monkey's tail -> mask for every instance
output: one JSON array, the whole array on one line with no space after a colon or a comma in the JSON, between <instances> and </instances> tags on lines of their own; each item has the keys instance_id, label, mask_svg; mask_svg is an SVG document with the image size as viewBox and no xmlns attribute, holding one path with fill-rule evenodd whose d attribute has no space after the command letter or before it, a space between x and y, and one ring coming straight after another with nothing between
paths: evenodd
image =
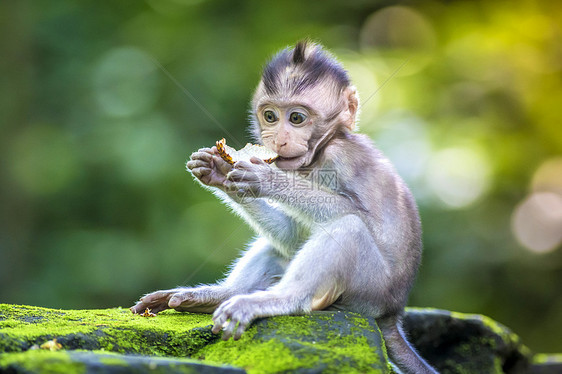
<instances>
[{"instance_id":1,"label":"monkey's tail","mask_svg":"<svg viewBox=\"0 0 562 374\"><path fill-rule=\"evenodd\" d=\"M385 340L387 351L392 362L405 374L438 374L438 372L429 365L416 351L408 341L403 331L400 316L394 316L376 320Z\"/></svg>"}]
</instances>

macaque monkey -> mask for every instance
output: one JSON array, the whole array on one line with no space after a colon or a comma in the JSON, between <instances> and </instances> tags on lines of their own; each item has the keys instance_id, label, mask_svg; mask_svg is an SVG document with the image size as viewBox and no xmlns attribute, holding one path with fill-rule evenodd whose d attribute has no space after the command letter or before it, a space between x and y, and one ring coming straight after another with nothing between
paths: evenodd
<instances>
[{"instance_id":1,"label":"macaque monkey","mask_svg":"<svg viewBox=\"0 0 562 374\"><path fill-rule=\"evenodd\" d=\"M257 142L280 155L273 166L255 157L231 165L220 158L216 147L200 149L192 154L186 166L197 181L217 195L255 230L258 237L235 263L226 278L215 284L158 291L145 295L131 310L138 314L149 308L155 313L170 308L180 311L213 313L213 333L223 332L222 338L237 340L252 321L259 317L301 314L317 310L347 310L374 317L382 331L391 360L405 373L436 373L415 351L407 341L401 326L401 318L420 263L422 249L420 220L415 202L408 188L390 163L366 136L354 132L359 106L358 95L343 67L319 45L306 41L281 51L266 66L251 103L251 130Z\"/></svg>"}]
</instances>

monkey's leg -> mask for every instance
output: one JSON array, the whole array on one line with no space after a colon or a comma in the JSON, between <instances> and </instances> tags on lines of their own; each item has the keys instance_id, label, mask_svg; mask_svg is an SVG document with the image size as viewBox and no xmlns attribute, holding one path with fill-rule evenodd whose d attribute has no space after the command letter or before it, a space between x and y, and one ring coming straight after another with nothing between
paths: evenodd
<instances>
[{"instance_id":1,"label":"monkey's leg","mask_svg":"<svg viewBox=\"0 0 562 374\"><path fill-rule=\"evenodd\" d=\"M358 259L359 250L373 242L364 224L357 216L349 215L333 221L329 224L316 227L309 241L304 244L288 267L286 273L278 284L267 290L246 295L237 295L220 305L215 312L213 332L217 333L224 327L223 339L228 339L233 336L235 340L240 338L243 331L255 318L277 315L300 314L323 309L334 303L347 288L353 275Z\"/></svg>"},{"instance_id":2,"label":"monkey's leg","mask_svg":"<svg viewBox=\"0 0 562 374\"><path fill-rule=\"evenodd\" d=\"M167 290L157 291L146 295L135 305L130 309L135 313L141 313L147 308L156 313L166 309L173 308L179 311L201 312L208 313L213 312L220 303L237 294L251 292L255 290L263 290L275 283L283 274L286 261L281 258L273 247L265 239L259 238L249 248L235 263L230 273L225 280L213 285L204 285L197 287L183 287Z\"/></svg>"}]
</instances>

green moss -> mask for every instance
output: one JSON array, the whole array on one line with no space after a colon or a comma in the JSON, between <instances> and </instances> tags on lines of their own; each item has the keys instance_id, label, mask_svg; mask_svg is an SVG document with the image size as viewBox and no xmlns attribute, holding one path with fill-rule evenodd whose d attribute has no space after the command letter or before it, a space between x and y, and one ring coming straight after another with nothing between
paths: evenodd
<instances>
[{"instance_id":1,"label":"green moss","mask_svg":"<svg viewBox=\"0 0 562 374\"><path fill-rule=\"evenodd\" d=\"M251 327L239 341L220 341L199 351L198 358L209 362L231 365L244 368L248 373L273 373L314 368L326 373L364 372L369 373L390 373L386 359L386 350L378 348L382 341L379 330L363 318L350 314L343 315L343 322L339 320L336 322L349 324L350 333L337 328L327 328L334 320L335 312L294 317L283 316L271 318ZM378 339L375 344L364 336L366 331L355 327L355 323L368 328ZM265 332L275 332L270 334Z\"/></svg>"},{"instance_id":2,"label":"green moss","mask_svg":"<svg viewBox=\"0 0 562 374\"><path fill-rule=\"evenodd\" d=\"M45 308L0 304L0 315L3 319L0 335L0 351L9 352L23 351L35 344L39 345L54 338L66 349L84 348L89 349L102 349L124 353L136 353L158 355L185 356L195 351L213 339L209 331L204 331L211 323L211 315L180 313L173 311L166 311L153 318L147 318L132 314L129 310L120 308L99 310L57 310Z\"/></svg>"},{"instance_id":3,"label":"green moss","mask_svg":"<svg viewBox=\"0 0 562 374\"><path fill-rule=\"evenodd\" d=\"M79 362L73 362L64 351L59 351L55 352L39 350L31 350L26 352L21 353L4 354L0 355L0 368L4 369L9 367L16 368L20 368L25 371L49 374L62 373L77 374L86 372L85 365Z\"/></svg>"},{"instance_id":4,"label":"green moss","mask_svg":"<svg viewBox=\"0 0 562 374\"><path fill-rule=\"evenodd\" d=\"M216 367L202 363L197 360L159 357L146 357L135 355L122 355L100 351L85 351L81 350L71 351L60 351L54 352L38 350L30 350L25 352L9 353L0 354L0 372L28 373L69 374L88 372L140 372L163 373L198 373L202 371L211 372L221 372L224 367Z\"/></svg>"},{"instance_id":5,"label":"green moss","mask_svg":"<svg viewBox=\"0 0 562 374\"><path fill-rule=\"evenodd\" d=\"M498 335L509 340L519 340L519 337L511 332L508 328L488 317L483 315L462 313L458 312L449 312L450 316L457 319L464 320L478 320L489 329L489 330Z\"/></svg>"},{"instance_id":6,"label":"green moss","mask_svg":"<svg viewBox=\"0 0 562 374\"><path fill-rule=\"evenodd\" d=\"M311 367L313 364L297 359L286 346L272 340L262 344L249 346L246 344L233 344L230 342L226 342L219 347L215 346L212 349L201 352L204 356L206 361L221 364L227 364L244 368L250 373L273 373L286 370Z\"/></svg>"},{"instance_id":7,"label":"green moss","mask_svg":"<svg viewBox=\"0 0 562 374\"><path fill-rule=\"evenodd\" d=\"M312 330L316 328L317 326L309 317L308 315L302 315L300 316L278 316L272 317L267 320L267 325L271 327L272 326L282 326L276 331L280 334L289 335L294 335L299 334L302 336L309 336L312 334ZM291 323L287 323L287 318L291 318Z\"/></svg>"},{"instance_id":8,"label":"green moss","mask_svg":"<svg viewBox=\"0 0 562 374\"><path fill-rule=\"evenodd\" d=\"M456 312L450 312L452 317L465 320L478 320L492 332L496 334L506 345L516 346L522 356L531 357L532 354L530 349L522 343L520 337L505 326L486 316L473 314L467 314ZM489 339L484 342L479 342L483 345L487 343L491 348L496 349L498 348L497 342L493 339Z\"/></svg>"},{"instance_id":9,"label":"green moss","mask_svg":"<svg viewBox=\"0 0 562 374\"><path fill-rule=\"evenodd\" d=\"M55 338L66 350L83 349L94 351L143 354L153 356L193 357L209 362L243 367L251 373L267 373L309 368L320 369L324 372L361 372L390 373L386 352L380 331L374 321L353 313L321 312L300 316L281 316L263 319L252 325L239 341L217 341L217 337L210 332L211 315L182 313L166 311L153 318L145 318L132 314L128 309L82 310L60 310L32 307L0 304L0 322L3 328L0 334L0 347L5 352L21 352ZM119 357L104 357L99 358L100 363L111 366L126 363Z\"/></svg>"}]
</instances>

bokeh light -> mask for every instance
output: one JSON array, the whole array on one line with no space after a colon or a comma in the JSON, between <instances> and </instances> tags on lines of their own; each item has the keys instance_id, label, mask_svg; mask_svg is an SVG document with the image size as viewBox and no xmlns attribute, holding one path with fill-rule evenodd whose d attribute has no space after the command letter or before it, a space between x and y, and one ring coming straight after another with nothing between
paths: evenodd
<instances>
[{"instance_id":1,"label":"bokeh light","mask_svg":"<svg viewBox=\"0 0 562 374\"><path fill-rule=\"evenodd\" d=\"M377 121L373 133L377 145L393 163L401 176L409 183L414 183L425 175L429 160L432 154L432 147L427 125L422 119L409 112L396 110L388 113Z\"/></svg>"},{"instance_id":2,"label":"bokeh light","mask_svg":"<svg viewBox=\"0 0 562 374\"><path fill-rule=\"evenodd\" d=\"M537 253L546 253L554 250L562 244L562 157L556 157L544 161L534 173L531 184L532 193L514 208L512 219L512 230L519 243L530 251Z\"/></svg>"},{"instance_id":3,"label":"bokeh light","mask_svg":"<svg viewBox=\"0 0 562 374\"><path fill-rule=\"evenodd\" d=\"M411 7L401 6L389 6L375 12L367 18L361 30L360 37L360 45L363 51L383 55L387 58L396 59L408 59L409 63L398 73L402 75L415 73L427 66L432 57L436 44L436 38L434 30L429 20L421 13Z\"/></svg>"},{"instance_id":4,"label":"bokeh light","mask_svg":"<svg viewBox=\"0 0 562 374\"><path fill-rule=\"evenodd\" d=\"M161 113L146 113L144 116L111 120L107 120L97 126L93 131L91 141L95 144L105 144L103 151L94 150L88 155L89 159L95 162L110 162L116 164L119 173L126 178L139 183L148 183L155 182L169 174L178 172L179 167L189 155L182 149L182 145L175 135L173 127L169 120Z\"/></svg>"},{"instance_id":5,"label":"bokeh light","mask_svg":"<svg viewBox=\"0 0 562 374\"><path fill-rule=\"evenodd\" d=\"M93 77L96 98L102 110L109 115L118 117L129 116L144 111L152 106L158 96L158 85L160 76L156 74L156 65L146 53L136 47L120 47L108 51L100 60Z\"/></svg>"},{"instance_id":6,"label":"bokeh light","mask_svg":"<svg viewBox=\"0 0 562 374\"><path fill-rule=\"evenodd\" d=\"M483 151L475 148L461 147L457 147L437 151L431 158L427 176L427 181L432 190L441 201L448 206L454 208L461 208L473 203L484 195L489 187L491 182L491 176L490 163Z\"/></svg>"},{"instance_id":7,"label":"bokeh light","mask_svg":"<svg viewBox=\"0 0 562 374\"><path fill-rule=\"evenodd\" d=\"M542 163L533 175L531 186L532 184L532 190L537 191L548 191L557 192L562 194L562 157L557 157L546 160Z\"/></svg>"},{"instance_id":8,"label":"bokeh light","mask_svg":"<svg viewBox=\"0 0 562 374\"><path fill-rule=\"evenodd\" d=\"M376 90L380 87L375 72L376 70L367 64L360 56L354 55L344 55L340 59L352 78L354 84L357 89L360 100L360 108L358 117L359 119L358 126L361 130L364 124L367 126L371 125L378 112L380 101L380 95L375 94Z\"/></svg>"},{"instance_id":9,"label":"bokeh light","mask_svg":"<svg viewBox=\"0 0 562 374\"><path fill-rule=\"evenodd\" d=\"M513 232L520 243L531 251L542 253L548 252L553 250L562 243L562 195L551 192L537 192L532 194L515 208L512 223Z\"/></svg>"}]
</instances>

